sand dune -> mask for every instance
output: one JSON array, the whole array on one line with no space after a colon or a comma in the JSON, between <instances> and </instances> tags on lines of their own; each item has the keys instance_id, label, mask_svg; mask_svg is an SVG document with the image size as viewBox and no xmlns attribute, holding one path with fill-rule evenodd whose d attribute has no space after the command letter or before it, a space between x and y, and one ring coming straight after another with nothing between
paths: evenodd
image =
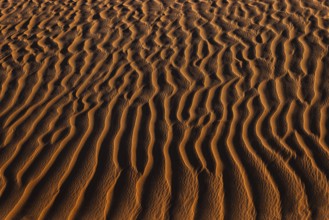
<instances>
[{"instance_id":1,"label":"sand dune","mask_svg":"<svg viewBox=\"0 0 329 220\"><path fill-rule=\"evenodd\" d=\"M329 219L329 0L250 0L246 1L224 0L62 0L31 0L27 1L1 0L0 6L0 219L247 219Z\"/></svg>"}]
</instances>

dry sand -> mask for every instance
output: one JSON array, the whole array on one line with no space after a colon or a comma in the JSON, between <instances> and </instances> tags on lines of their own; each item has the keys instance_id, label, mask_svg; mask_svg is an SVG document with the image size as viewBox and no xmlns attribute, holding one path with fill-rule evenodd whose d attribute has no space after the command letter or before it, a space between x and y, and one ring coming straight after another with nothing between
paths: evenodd
<instances>
[{"instance_id":1,"label":"dry sand","mask_svg":"<svg viewBox=\"0 0 329 220\"><path fill-rule=\"evenodd\" d=\"M214 219L329 219L329 0L323 0L119 0L0 0L0 219L179 219L209 220Z\"/></svg>"}]
</instances>

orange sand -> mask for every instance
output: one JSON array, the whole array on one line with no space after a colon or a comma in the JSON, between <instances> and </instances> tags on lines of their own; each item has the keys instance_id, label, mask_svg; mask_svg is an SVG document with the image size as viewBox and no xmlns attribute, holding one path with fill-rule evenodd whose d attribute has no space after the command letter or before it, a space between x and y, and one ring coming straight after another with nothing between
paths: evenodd
<instances>
[{"instance_id":1,"label":"orange sand","mask_svg":"<svg viewBox=\"0 0 329 220\"><path fill-rule=\"evenodd\" d=\"M323 0L85 0L0 0L0 219L147 219L209 220L226 219L329 219L329 0Z\"/></svg>"}]
</instances>

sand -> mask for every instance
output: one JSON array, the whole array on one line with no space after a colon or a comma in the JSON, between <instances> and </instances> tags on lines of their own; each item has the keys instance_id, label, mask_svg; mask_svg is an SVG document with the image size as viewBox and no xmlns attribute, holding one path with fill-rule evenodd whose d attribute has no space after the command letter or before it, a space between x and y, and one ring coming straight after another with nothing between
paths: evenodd
<instances>
[{"instance_id":1,"label":"sand","mask_svg":"<svg viewBox=\"0 0 329 220\"><path fill-rule=\"evenodd\" d=\"M213 220L222 219L329 219L329 0L134 0L0 0L0 219L179 219Z\"/></svg>"}]
</instances>

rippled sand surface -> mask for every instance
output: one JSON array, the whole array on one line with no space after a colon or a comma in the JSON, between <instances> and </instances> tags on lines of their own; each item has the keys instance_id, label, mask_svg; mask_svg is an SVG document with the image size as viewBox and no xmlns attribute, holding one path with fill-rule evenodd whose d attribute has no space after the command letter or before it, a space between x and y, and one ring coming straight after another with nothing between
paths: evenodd
<instances>
[{"instance_id":1,"label":"rippled sand surface","mask_svg":"<svg viewBox=\"0 0 329 220\"><path fill-rule=\"evenodd\" d=\"M75 0L0 0L0 219L123 219L178 219L214 220L221 219L329 219L329 0Z\"/></svg>"}]
</instances>

